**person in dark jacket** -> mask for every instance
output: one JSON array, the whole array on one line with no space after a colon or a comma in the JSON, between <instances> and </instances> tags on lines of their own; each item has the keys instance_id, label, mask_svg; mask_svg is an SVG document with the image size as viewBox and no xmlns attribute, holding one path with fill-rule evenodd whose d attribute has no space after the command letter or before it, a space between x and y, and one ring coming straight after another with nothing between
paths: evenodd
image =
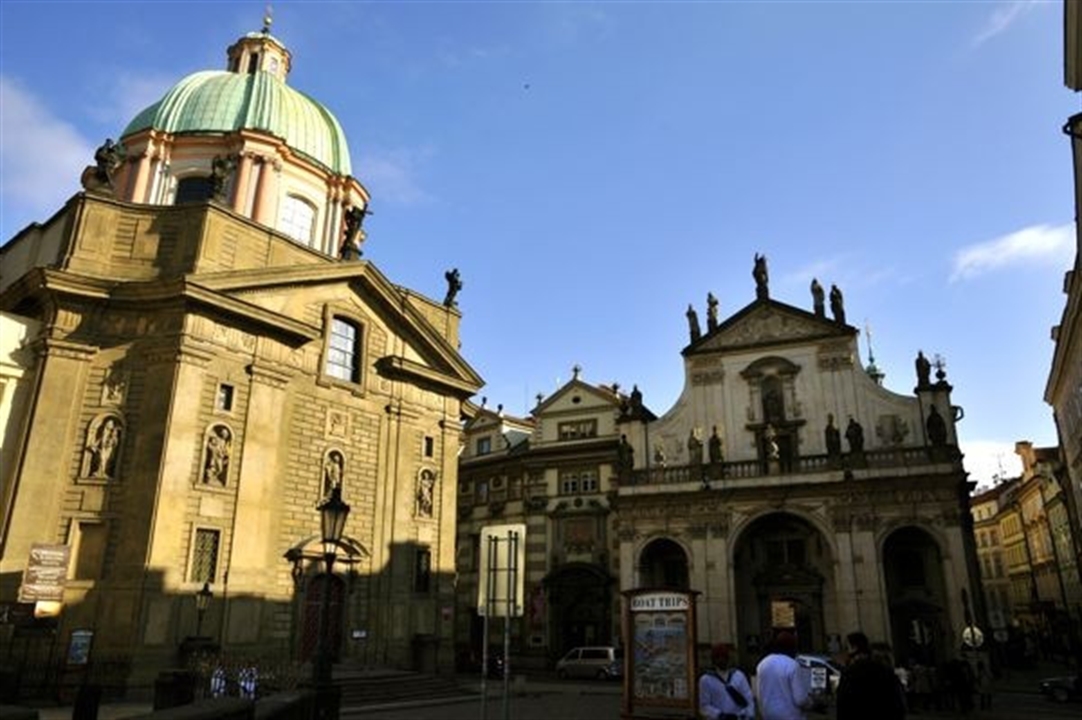
<instances>
[{"instance_id":1,"label":"person in dark jacket","mask_svg":"<svg viewBox=\"0 0 1082 720\"><path fill-rule=\"evenodd\" d=\"M862 632L852 632L847 637L849 662L842 672L836 695L836 720L867 720L872 717L878 720L904 720L906 713L904 694L900 682L894 672L885 664L873 658L868 639Z\"/></svg>"}]
</instances>

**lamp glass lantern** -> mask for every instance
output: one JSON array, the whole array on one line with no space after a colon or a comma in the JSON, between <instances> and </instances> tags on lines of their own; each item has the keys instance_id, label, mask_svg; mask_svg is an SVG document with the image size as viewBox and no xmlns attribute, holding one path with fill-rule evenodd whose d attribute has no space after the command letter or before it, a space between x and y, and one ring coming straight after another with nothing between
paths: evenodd
<instances>
[{"instance_id":1,"label":"lamp glass lantern","mask_svg":"<svg viewBox=\"0 0 1082 720\"><path fill-rule=\"evenodd\" d=\"M332 556L343 535L346 522L351 507L341 499L341 486L334 486L332 490L330 496L317 507L320 513L322 539L325 554Z\"/></svg>"}]
</instances>

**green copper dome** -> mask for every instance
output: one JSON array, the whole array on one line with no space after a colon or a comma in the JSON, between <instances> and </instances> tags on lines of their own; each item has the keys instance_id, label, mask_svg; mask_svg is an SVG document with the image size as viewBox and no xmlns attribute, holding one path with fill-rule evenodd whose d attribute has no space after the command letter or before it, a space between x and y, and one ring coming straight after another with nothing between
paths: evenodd
<instances>
[{"instance_id":1,"label":"green copper dome","mask_svg":"<svg viewBox=\"0 0 1082 720\"><path fill-rule=\"evenodd\" d=\"M230 133L244 129L260 131L282 138L289 147L338 174L351 175L351 166L347 142L340 124L327 108L304 94L293 89L272 74L261 70L247 75L224 71L201 71L183 78L158 101L139 113L124 130L122 137L150 128L174 134Z\"/></svg>"}]
</instances>

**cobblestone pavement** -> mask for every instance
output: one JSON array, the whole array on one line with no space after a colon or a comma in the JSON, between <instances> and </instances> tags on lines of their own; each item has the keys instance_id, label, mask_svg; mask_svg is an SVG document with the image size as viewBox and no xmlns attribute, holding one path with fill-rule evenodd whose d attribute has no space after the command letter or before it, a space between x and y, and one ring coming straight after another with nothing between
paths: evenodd
<instances>
[{"instance_id":1,"label":"cobblestone pavement","mask_svg":"<svg viewBox=\"0 0 1082 720\"><path fill-rule=\"evenodd\" d=\"M549 675L528 676L516 685L508 697L506 715L501 684L490 682L487 703L482 703L479 697L448 700L417 700L378 706L342 708L342 720L505 720L611 720L620 719L622 686L618 683L601 683L593 681L559 681ZM1082 716L1082 703L1055 703L1037 694L1037 682L1042 677L1064 674L1063 666L1045 666L1026 671L1016 671L997 680L991 711L975 710L966 720L1079 720ZM100 708L97 720L121 720L150 712L150 703L107 703ZM965 717L955 711L910 711L909 720L942 720ZM39 720L70 720L71 707L39 708ZM809 720L833 720L833 708L828 708L826 713L809 713ZM476 678L459 676L464 685L478 686Z\"/></svg>"}]
</instances>

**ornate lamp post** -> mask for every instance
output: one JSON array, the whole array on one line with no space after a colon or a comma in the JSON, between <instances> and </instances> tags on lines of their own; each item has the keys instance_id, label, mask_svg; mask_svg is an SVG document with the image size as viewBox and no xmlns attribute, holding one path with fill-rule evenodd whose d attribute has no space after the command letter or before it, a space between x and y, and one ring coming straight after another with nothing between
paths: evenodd
<instances>
[{"instance_id":1,"label":"ornate lamp post","mask_svg":"<svg viewBox=\"0 0 1082 720\"><path fill-rule=\"evenodd\" d=\"M342 500L340 486L334 486L329 497L316 508L320 511L322 540L324 548L325 576L319 616L319 628L315 661L313 665L313 681L325 699L328 695L327 691L331 683L331 662L328 639L332 570L336 555L336 549L343 535L346 520L351 507ZM337 707L332 710L324 706L323 718L337 717Z\"/></svg>"},{"instance_id":2,"label":"ornate lamp post","mask_svg":"<svg viewBox=\"0 0 1082 720\"><path fill-rule=\"evenodd\" d=\"M203 587L195 593L195 599L197 615L196 637L200 637L203 620L213 594L209 586L209 582L205 582Z\"/></svg>"}]
</instances>

